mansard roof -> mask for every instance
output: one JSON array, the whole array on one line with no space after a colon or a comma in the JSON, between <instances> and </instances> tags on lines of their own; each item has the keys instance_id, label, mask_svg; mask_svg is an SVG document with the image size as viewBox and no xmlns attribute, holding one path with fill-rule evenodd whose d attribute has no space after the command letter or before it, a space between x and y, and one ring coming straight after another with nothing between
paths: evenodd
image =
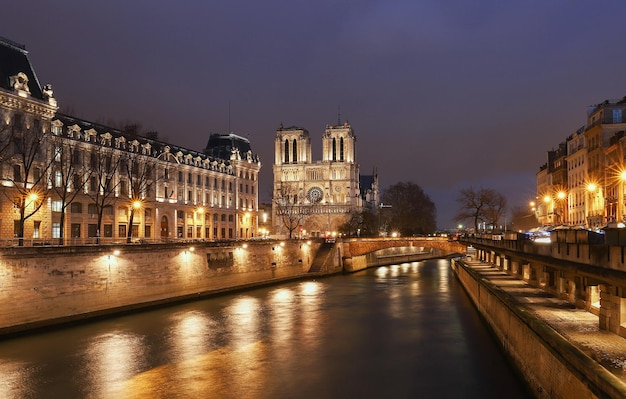
<instances>
[{"instance_id":1,"label":"mansard roof","mask_svg":"<svg viewBox=\"0 0 626 399\"><path fill-rule=\"evenodd\" d=\"M251 148L249 140L245 138L232 133L227 134L211 133L207 145L204 151L204 154L224 159L230 159L233 148L239 150L240 155L252 150Z\"/></svg>"},{"instance_id":2,"label":"mansard roof","mask_svg":"<svg viewBox=\"0 0 626 399\"><path fill-rule=\"evenodd\" d=\"M10 78L21 72L27 76L28 80L28 87L30 91L31 97L41 100L45 100L43 94L41 87L28 57L28 53L24 46L4 38L0 37L0 88L11 91L13 90L10 83Z\"/></svg>"},{"instance_id":3,"label":"mansard roof","mask_svg":"<svg viewBox=\"0 0 626 399\"><path fill-rule=\"evenodd\" d=\"M93 131L100 136L98 143L103 146L102 139L106 134L110 134L110 142L108 145L114 147L116 141L128 143L136 142L140 148L149 148L149 155L157 158L165 153L169 153L180 163L184 163L209 169L219 169L220 164L225 166L223 172L232 174L235 172L231 169L230 152L228 157L224 158L209 156L200 152L188 149L135 134L124 131L57 112L55 119L61 122L65 126L65 131L71 130L74 125L79 128L83 135L87 132Z\"/></svg>"}]
</instances>

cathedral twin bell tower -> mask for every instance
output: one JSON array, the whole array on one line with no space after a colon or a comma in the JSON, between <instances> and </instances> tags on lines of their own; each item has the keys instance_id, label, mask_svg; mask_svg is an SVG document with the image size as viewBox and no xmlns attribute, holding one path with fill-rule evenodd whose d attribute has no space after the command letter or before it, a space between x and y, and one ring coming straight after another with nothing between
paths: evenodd
<instances>
[{"instance_id":1,"label":"cathedral twin bell tower","mask_svg":"<svg viewBox=\"0 0 626 399\"><path fill-rule=\"evenodd\" d=\"M276 132L275 147L273 207L274 231L280 235L287 235L289 228L285 226L285 213L289 210L280 204L291 204L289 212L300 212L305 215L298 223L296 234L300 236L314 237L332 235L340 225L346 222L352 212L361 210L363 205L361 200L359 182L359 166L356 162L356 136L348 121L336 126L327 125L322 138L322 161L313 161L309 132L303 128L294 126L286 128L281 125Z\"/></svg>"}]
</instances>

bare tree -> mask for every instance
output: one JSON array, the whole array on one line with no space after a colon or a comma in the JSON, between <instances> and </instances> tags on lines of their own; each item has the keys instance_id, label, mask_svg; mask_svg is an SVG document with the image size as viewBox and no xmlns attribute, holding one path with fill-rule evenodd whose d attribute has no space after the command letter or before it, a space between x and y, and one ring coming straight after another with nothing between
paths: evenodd
<instances>
[{"instance_id":1,"label":"bare tree","mask_svg":"<svg viewBox=\"0 0 626 399\"><path fill-rule=\"evenodd\" d=\"M115 194L120 181L115 179L116 174L120 166L119 155L116 154L114 150L103 145L95 145L89 155L89 162L90 176L89 180L86 184L88 185L87 195L95 204L97 216L97 227L96 238L98 243L101 236L101 232L104 210L106 208L114 205L116 199Z\"/></svg>"},{"instance_id":2,"label":"bare tree","mask_svg":"<svg viewBox=\"0 0 626 399\"><path fill-rule=\"evenodd\" d=\"M279 218L283 226L288 230L290 240L293 236L293 232L304 223L303 222L313 211L314 205L305 203L306 200L304 195L300 193L295 185L287 183L281 183L273 200L277 218Z\"/></svg>"},{"instance_id":3,"label":"bare tree","mask_svg":"<svg viewBox=\"0 0 626 399\"><path fill-rule=\"evenodd\" d=\"M482 188L476 191L472 186L461 190L459 196L456 200L459 204L460 208L454 219L459 222L467 220L471 220L473 224L475 231L478 231L479 223L484 222L492 225L497 226L500 218L503 214L506 208L506 200L504 196L492 189L486 189Z\"/></svg>"},{"instance_id":4,"label":"bare tree","mask_svg":"<svg viewBox=\"0 0 626 399\"><path fill-rule=\"evenodd\" d=\"M501 219L504 215L506 210L507 204L506 198L500 193L496 192L493 190L487 190L487 206L485 210L485 219L486 223L492 225L495 230L500 224ZM504 223L504 230L506 230L506 220Z\"/></svg>"},{"instance_id":5,"label":"bare tree","mask_svg":"<svg viewBox=\"0 0 626 399\"><path fill-rule=\"evenodd\" d=\"M67 207L72 203L78 194L82 193L93 172L94 171L85 166L83 159L83 152L75 141L58 136L52 135L51 143L52 149L51 185L53 194L59 199L61 204L60 211L60 221L59 244L63 246L65 234L65 220Z\"/></svg>"},{"instance_id":6,"label":"bare tree","mask_svg":"<svg viewBox=\"0 0 626 399\"><path fill-rule=\"evenodd\" d=\"M19 238L18 245L22 246L25 229L25 221L37 213L44 203L48 195L48 174L51 164L51 158L48 153L49 147L46 142L50 134L49 129L42 129L40 120L34 120L31 126L24 126L20 115L18 114L3 139L4 152L3 161L10 169L5 177L12 185L12 190L5 191L5 195L19 212L19 218L15 228L15 235Z\"/></svg>"},{"instance_id":7,"label":"bare tree","mask_svg":"<svg viewBox=\"0 0 626 399\"><path fill-rule=\"evenodd\" d=\"M124 176L127 187L127 193L121 193L124 195L128 194L130 202L130 211L127 232L127 242L131 242L133 235L133 223L135 211L140 209L143 206L145 199L151 197L152 190L156 189L156 164L153 158L148 155L144 155L137 152L128 152L120 160L121 164L120 175Z\"/></svg>"}]
</instances>

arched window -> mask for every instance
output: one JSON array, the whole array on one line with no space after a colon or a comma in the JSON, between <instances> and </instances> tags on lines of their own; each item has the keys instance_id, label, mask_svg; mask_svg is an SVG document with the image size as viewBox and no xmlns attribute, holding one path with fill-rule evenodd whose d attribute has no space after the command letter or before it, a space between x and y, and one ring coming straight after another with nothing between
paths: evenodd
<instances>
[{"instance_id":1,"label":"arched window","mask_svg":"<svg viewBox=\"0 0 626 399\"><path fill-rule=\"evenodd\" d=\"M340 161L344 161L344 140L342 136L340 139Z\"/></svg>"},{"instance_id":2,"label":"arched window","mask_svg":"<svg viewBox=\"0 0 626 399\"><path fill-rule=\"evenodd\" d=\"M284 163L288 163L289 161L289 142L286 138L285 140L284 147Z\"/></svg>"},{"instance_id":3,"label":"arched window","mask_svg":"<svg viewBox=\"0 0 626 399\"><path fill-rule=\"evenodd\" d=\"M332 145L332 161L336 161L337 159L336 142L336 138L333 138Z\"/></svg>"},{"instance_id":4,"label":"arched window","mask_svg":"<svg viewBox=\"0 0 626 399\"><path fill-rule=\"evenodd\" d=\"M293 154L292 159L294 163L298 161L297 150L297 140L294 139L293 144Z\"/></svg>"}]
</instances>

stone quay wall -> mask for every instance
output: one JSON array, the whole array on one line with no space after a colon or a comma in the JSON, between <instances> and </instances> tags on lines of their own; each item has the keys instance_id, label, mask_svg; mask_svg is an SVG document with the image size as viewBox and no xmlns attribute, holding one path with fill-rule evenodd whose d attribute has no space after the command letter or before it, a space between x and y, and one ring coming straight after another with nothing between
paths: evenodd
<instances>
[{"instance_id":1,"label":"stone quay wall","mask_svg":"<svg viewBox=\"0 0 626 399\"><path fill-rule=\"evenodd\" d=\"M452 268L479 312L488 324L504 350L524 377L536 398L561 398L565 399L602 398L619 398L623 397L611 382L611 376L591 359L544 323L526 312L506 295L461 262L452 260Z\"/></svg>"},{"instance_id":2,"label":"stone quay wall","mask_svg":"<svg viewBox=\"0 0 626 399\"><path fill-rule=\"evenodd\" d=\"M6 335L58 324L177 301L188 300L229 290L305 277L321 244L317 242L287 241L250 241L252 242L196 243L69 247L22 247L4 248L0 250L0 335Z\"/></svg>"}]
</instances>

